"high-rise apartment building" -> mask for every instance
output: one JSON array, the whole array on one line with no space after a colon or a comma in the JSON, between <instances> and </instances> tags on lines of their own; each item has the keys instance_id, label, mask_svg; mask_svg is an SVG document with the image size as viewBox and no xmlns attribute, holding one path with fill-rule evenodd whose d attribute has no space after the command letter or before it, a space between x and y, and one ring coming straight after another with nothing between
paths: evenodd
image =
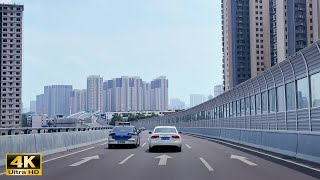
<instances>
[{"instance_id":1,"label":"high-rise apartment building","mask_svg":"<svg viewBox=\"0 0 320 180\"><path fill-rule=\"evenodd\" d=\"M103 111L103 77L101 77L97 75L92 75L87 78L87 109L91 111Z\"/></svg>"},{"instance_id":2,"label":"high-rise apartment building","mask_svg":"<svg viewBox=\"0 0 320 180\"><path fill-rule=\"evenodd\" d=\"M47 109L45 109L44 96L44 94L39 94L41 95L37 95L36 98L36 114L43 114L47 113Z\"/></svg>"},{"instance_id":3,"label":"high-rise apartment building","mask_svg":"<svg viewBox=\"0 0 320 180\"><path fill-rule=\"evenodd\" d=\"M123 76L120 78L115 78L111 80L106 81L104 84L105 99L104 101L106 105L104 109L108 112L112 111L115 112L135 111L139 111L143 110L143 82L141 78L139 77L131 77Z\"/></svg>"},{"instance_id":4,"label":"high-rise apartment building","mask_svg":"<svg viewBox=\"0 0 320 180\"><path fill-rule=\"evenodd\" d=\"M167 80L165 76L161 76L151 81L150 96L151 106L151 110L161 111L168 110L168 78Z\"/></svg>"},{"instance_id":5,"label":"high-rise apartment building","mask_svg":"<svg viewBox=\"0 0 320 180\"><path fill-rule=\"evenodd\" d=\"M36 101L30 101L30 112L36 112Z\"/></svg>"},{"instance_id":6,"label":"high-rise apartment building","mask_svg":"<svg viewBox=\"0 0 320 180\"><path fill-rule=\"evenodd\" d=\"M319 26L320 10L319 11L320 4L319 0L290 0L280 1L272 0L270 4L272 10L271 17L271 24L273 28L271 39L274 44L272 47L272 62L276 63L280 62L289 56L302 49L315 41L319 39L319 30L320 30Z\"/></svg>"},{"instance_id":7,"label":"high-rise apartment building","mask_svg":"<svg viewBox=\"0 0 320 180\"><path fill-rule=\"evenodd\" d=\"M87 109L87 91L86 89L82 89L81 91L80 89L80 111L86 111Z\"/></svg>"},{"instance_id":8,"label":"high-rise apartment building","mask_svg":"<svg viewBox=\"0 0 320 180\"><path fill-rule=\"evenodd\" d=\"M250 50L250 31L249 4L249 0L223 0L221 5L222 9L222 28L223 64L223 81L225 90L228 90L233 87L240 83L245 81L251 77ZM191 108L193 106L190 104Z\"/></svg>"},{"instance_id":9,"label":"high-rise apartment building","mask_svg":"<svg viewBox=\"0 0 320 180\"><path fill-rule=\"evenodd\" d=\"M158 110L168 110L168 80L164 77L160 77L154 80L150 83L146 83L139 77L133 77L123 76L120 78L115 78L111 80L104 82L104 99L103 101L105 104L104 108L106 112L128 112L135 111Z\"/></svg>"},{"instance_id":10,"label":"high-rise apartment building","mask_svg":"<svg viewBox=\"0 0 320 180\"><path fill-rule=\"evenodd\" d=\"M77 89L75 89L71 91L70 94L69 102L70 106L70 114L74 114L81 111L81 90Z\"/></svg>"},{"instance_id":11,"label":"high-rise apartment building","mask_svg":"<svg viewBox=\"0 0 320 180\"><path fill-rule=\"evenodd\" d=\"M0 53L0 64L1 68L0 77L0 89L1 93L0 100L1 107L0 116L0 128L20 127L21 125L22 104L21 100L22 78L22 25L24 5L8 4L0 4L0 20L1 18L0 27L1 34Z\"/></svg>"},{"instance_id":12,"label":"high-rise apartment building","mask_svg":"<svg viewBox=\"0 0 320 180\"><path fill-rule=\"evenodd\" d=\"M269 0L249 0L249 17L250 30L249 28L250 36L250 63L251 73L250 71L252 77L257 75L262 72L266 69L271 67L271 63L270 40L270 7Z\"/></svg>"},{"instance_id":13,"label":"high-rise apartment building","mask_svg":"<svg viewBox=\"0 0 320 180\"><path fill-rule=\"evenodd\" d=\"M46 114L50 117L54 117L57 115L66 115L64 116L70 115L70 106L69 102L72 89L72 85L53 85L51 86L45 86L44 89L44 114Z\"/></svg>"},{"instance_id":14,"label":"high-rise apartment building","mask_svg":"<svg viewBox=\"0 0 320 180\"><path fill-rule=\"evenodd\" d=\"M228 90L233 87L262 72L266 69L279 62L310 44L319 39L320 35L319 29L320 15L320 4L319 0L222 0L222 17L223 67L224 89Z\"/></svg>"}]
</instances>

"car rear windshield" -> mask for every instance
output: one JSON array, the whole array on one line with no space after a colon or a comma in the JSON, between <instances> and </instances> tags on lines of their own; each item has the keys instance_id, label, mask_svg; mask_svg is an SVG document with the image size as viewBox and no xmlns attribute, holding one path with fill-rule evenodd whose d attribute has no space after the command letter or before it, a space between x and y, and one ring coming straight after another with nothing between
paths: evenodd
<instances>
[{"instance_id":1,"label":"car rear windshield","mask_svg":"<svg viewBox=\"0 0 320 180\"><path fill-rule=\"evenodd\" d=\"M155 133L177 133L176 129L174 128L156 128L154 132Z\"/></svg>"},{"instance_id":2,"label":"car rear windshield","mask_svg":"<svg viewBox=\"0 0 320 180\"><path fill-rule=\"evenodd\" d=\"M133 132L133 127L123 126L125 127L114 127L112 131L113 132Z\"/></svg>"}]
</instances>

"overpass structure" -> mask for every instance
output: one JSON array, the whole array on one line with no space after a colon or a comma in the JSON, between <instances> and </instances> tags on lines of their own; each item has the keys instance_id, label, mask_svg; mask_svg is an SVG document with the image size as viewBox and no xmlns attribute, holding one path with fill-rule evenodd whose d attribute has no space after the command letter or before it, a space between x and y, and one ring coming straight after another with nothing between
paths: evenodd
<instances>
[{"instance_id":1,"label":"overpass structure","mask_svg":"<svg viewBox=\"0 0 320 180\"><path fill-rule=\"evenodd\" d=\"M145 127L151 129L158 125L173 125L178 127L182 131L190 133L228 140L255 147L314 162L320 163L320 53L320 40L291 56L262 73L256 76L211 100L184 111L162 117L144 120L139 120L136 125Z\"/></svg>"}]
</instances>

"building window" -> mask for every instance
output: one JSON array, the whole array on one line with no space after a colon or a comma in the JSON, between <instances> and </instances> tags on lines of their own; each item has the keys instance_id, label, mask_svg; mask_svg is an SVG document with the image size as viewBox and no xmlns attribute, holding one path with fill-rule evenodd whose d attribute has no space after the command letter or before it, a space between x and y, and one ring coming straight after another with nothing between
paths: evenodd
<instances>
[{"instance_id":1,"label":"building window","mask_svg":"<svg viewBox=\"0 0 320 180\"><path fill-rule=\"evenodd\" d=\"M295 102L295 98L296 94L295 91L294 82L290 82L292 83L286 84L286 104L287 110L294 110L296 107Z\"/></svg>"},{"instance_id":2,"label":"building window","mask_svg":"<svg viewBox=\"0 0 320 180\"><path fill-rule=\"evenodd\" d=\"M311 93L312 103L312 107L319 107L320 105L320 83L319 81L320 77L320 73L318 73L311 76Z\"/></svg>"}]
</instances>

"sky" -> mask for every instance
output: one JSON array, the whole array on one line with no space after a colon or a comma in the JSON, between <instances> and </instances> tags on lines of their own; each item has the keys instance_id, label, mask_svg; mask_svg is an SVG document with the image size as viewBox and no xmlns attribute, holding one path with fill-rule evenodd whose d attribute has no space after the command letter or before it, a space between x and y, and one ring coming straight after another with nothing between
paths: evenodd
<instances>
[{"instance_id":1,"label":"sky","mask_svg":"<svg viewBox=\"0 0 320 180\"><path fill-rule=\"evenodd\" d=\"M86 89L86 78L90 75L100 75L106 80L122 76L139 76L147 82L160 76L166 76L169 80L169 98L179 98L187 103L189 102L189 94L213 94L215 85L222 84L221 13L221 2L214 0L11 0L12 2L24 5L23 38L23 99L24 107L29 107L30 100L35 100L36 95L43 93L43 86L47 85L64 84L73 85L74 89Z\"/></svg>"}]
</instances>

